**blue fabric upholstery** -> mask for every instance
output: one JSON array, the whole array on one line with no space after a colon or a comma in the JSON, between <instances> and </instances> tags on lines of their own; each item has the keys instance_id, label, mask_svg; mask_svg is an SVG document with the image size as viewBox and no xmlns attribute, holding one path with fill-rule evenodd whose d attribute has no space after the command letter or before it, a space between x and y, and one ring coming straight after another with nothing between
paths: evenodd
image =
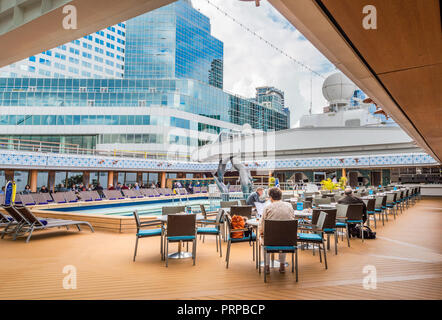
<instances>
[{"instance_id":1,"label":"blue fabric upholstery","mask_svg":"<svg viewBox=\"0 0 442 320\"><path fill-rule=\"evenodd\" d=\"M168 237L168 240L174 241L178 241L193 240L195 239L195 236L171 236L173 237Z\"/></svg>"},{"instance_id":2,"label":"blue fabric upholstery","mask_svg":"<svg viewBox=\"0 0 442 320\"><path fill-rule=\"evenodd\" d=\"M336 227L344 227L347 225L343 222L336 222Z\"/></svg>"},{"instance_id":3,"label":"blue fabric upholstery","mask_svg":"<svg viewBox=\"0 0 442 320\"><path fill-rule=\"evenodd\" d=\"M327 233L330 233L335 232L335 229L333 228L325 228L323 231Z\"/></svg>"},{"instance_id":4,"label":"blue fabric upholstery","mask_svg":"<svg viewBox=\"0 0 442 320\"><path fill-rule=\"evenodd\" d=\"M322 241L322 239L321 235L317 234L309 233L299 233L298 236L299 240L302 241Z\"/></svg>"},{"instance_id":5,"label":"blue fabric upholstery","mask_svg":"<svg viewBox=\"0 0 442 320\"><path fill-rule=\"evenodd\" d=\"M218 234L219 232L220 231L216 228L206 228L200 227L202 228L198 228L197 231L199 233L203 233Z\"/></svg>"},{"instance_id":6,"label":"blue fabric upholstery","mask_svg":"<svg viewBox=\"0 0 442 320\"><path fill-rule=\"evenodd\" d=\"M45 227L48 223L49 222L43 219L38 220L41 222L39 223L42 223Z\"/></svg>"},{"instance_id":7,"label":"blue fabric upholstery","mask_svg":"<svg viewBox=\"0 0 442 320\"><path fill-rule=\"evenodd\" d=\"M293 251L295 250L295 246L264 246L264 249L267 251Z\"/></svg>"},{"instance_id":8,"label":"blue fabric upholstery","mask_svg":"<svg viewBox=\"0 0 442 320\"><path fill-rule=\"evenodd\" d=\"M362 220L347 220L347 223L361 223L364 221Z\"/></svg>"},{"instance_id":9,"label":"blue fabric upholstery","mask_svg":"<svg viewBox=\"0 0 442 320\"><path fill-rule=\"evenodd\" d=\"M252 241L256 240L256 234L252 232L252 239L250 239L250 236L246 236L242 238L231 238L230 235L228 240L230 240L232 242L239 242L248 241L252 240Z\"/></svg>"},{"instance_id":10,"label":"blue fabric upholstery","mask_svg":"<svg viewBox=\"0 0 442 320\"><path fill-rule=\"evenodd\" d=\"M375 211L378 212L382 212L382 209L376 208Z\"/></svg>"},{"instance_id":11,"label":"blue fabric upholstery","mask_svg":"<svg viewBox=\"0 0 442 320\"><path fill-rule=\"evenodd\" d=\"M155 228L157 229L140 230L137 234L137 236L141 237L148 236L156 236L161 235L161 228Z\"/></svg>"},{"instance_id":12,"label":"blue fabric upholstery","mask_svg":"<svg viewBox=\"0 0 442 320\"><path fill-rule=\"evenodd\" d=\"M367 214L375 214L375 211L367 211Z\"/></svg>"},{"instance_id":13,"label":"blue fabric upholstery","mask_svg":"<svg viewBox=\"0 0 442 320\"><path fill-rule=\"evenodd\" d=\"M216 223L216 220L214 219L202 219L204 220L199 220L196 222L200 223L198 222L212 223Z\"/></svg>"}]
</instances>

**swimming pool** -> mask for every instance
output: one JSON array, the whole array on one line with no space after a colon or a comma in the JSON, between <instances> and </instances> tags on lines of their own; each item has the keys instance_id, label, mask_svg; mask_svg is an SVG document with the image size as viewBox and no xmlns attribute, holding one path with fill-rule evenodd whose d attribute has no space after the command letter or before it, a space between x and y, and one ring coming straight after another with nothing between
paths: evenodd
<instances>
[{"instance_id":1,"label":"swimming pool","mask_svg":"<svg viewBox=\"0 0 442 320\"><path fill-rule=\"evenodd\" d=\"M199 198L185 199L171 199L147 201L128 202L120 203L112 203L76 206L42 209L45 211L50 211L70 213L75 213L112 216L132 216L134 210L138 210L139 215L162 215L162 206L190 206L194 212L200 212L199 204L205 204L207 212L208 211L219 209L220 205L219 200L210 200L206 197L197 197Z\"/></svg>"}]
</instances>

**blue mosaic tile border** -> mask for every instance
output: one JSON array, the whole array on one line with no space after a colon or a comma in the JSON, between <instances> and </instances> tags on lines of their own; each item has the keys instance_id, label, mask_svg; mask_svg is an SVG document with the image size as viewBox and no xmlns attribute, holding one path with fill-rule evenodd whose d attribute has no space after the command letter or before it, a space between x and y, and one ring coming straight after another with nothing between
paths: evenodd
<instances>
[{"instance_id":1,"label":"blue mosaic tile border","mask_svg":"<svg viewBox=\"0 0 442 320\"><path fill-rule=\"evenodd\" d=\"M80 169L133 170L176 171L214 171L217 167L217 163L209 163L187 162L145 159L136 159L105 157L81 155L47 154L31 153L2 150L0 153L0 167L35 167ZM244 164L251 169L258 170L287 169L294 169L298 168L307 169L324 168L379 167L405 165L413 166L418 165L432 165L439 164L432 157L424 153L415 153L411 154L373 155L364 155L357 157L328 157L304 158L285 160L262 160L254 162L249 161Z\"/></svg>"}]
</instances>

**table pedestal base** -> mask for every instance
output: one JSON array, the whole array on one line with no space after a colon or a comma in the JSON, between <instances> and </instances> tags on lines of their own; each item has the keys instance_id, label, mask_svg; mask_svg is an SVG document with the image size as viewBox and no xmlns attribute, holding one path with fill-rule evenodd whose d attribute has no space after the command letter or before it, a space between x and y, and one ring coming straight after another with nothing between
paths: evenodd
<instances>
[{"instance_id":1,"label":"table pedestal base","mask_svg":"<svg viewBox=\"0 0 442 320\"><path fill-rule=\"evenodd\" d=\"M272 261L274 262L270 261L269 266L271 268L279 268L280 266L280 262L277 260ZM264 261L261 262L261 267L264 267ZM289 264L287 262L284 264L286 268Z\"/></svg>"},{"instance_id":2,"label":"table pedestal base","mask_svg":"<svg viewBox=\"0 0 442 320\"><path fill-rule=\"evenodd\" d=\"M175 252L177 253L172 253L167 256L171 259L179 259L192 258L192 253L190 252Z\"/></svg>"}]
</instances>

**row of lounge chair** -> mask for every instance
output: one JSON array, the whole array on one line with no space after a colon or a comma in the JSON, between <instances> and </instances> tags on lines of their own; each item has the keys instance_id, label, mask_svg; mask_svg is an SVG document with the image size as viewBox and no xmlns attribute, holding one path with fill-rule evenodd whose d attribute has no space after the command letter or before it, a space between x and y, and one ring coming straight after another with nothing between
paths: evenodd
<instances>
[{"instance_id":1,"label":"row of lounge chair","mask_svg":"<svg viewBox=\"0 0 442 320\"><path fill-rule=\"evenodd\" d=\"M241 192L242 190L241 191L241 186L239 185L230 185L229 188L229 192Z\"/></svg>"},{"instance_id":2,"label":"row of lounge chair","mask_svg":"<svg viewBox=\"0 0 442 320\"><path fill-rule=\"evenodd\" d=\"M26 236L26 242L29 242L34 231L56 228L66 227L68 231L70 226L76 226L80 232L81 230L80 225L87 225L93 233L94 230L90 223L85 221L79 221L59 219L54 219L50 218L44 219L36 217L26 206L1 206L8 213L5 214L0 210L0 229L2 229L1 238L2 240L7 234L12 235L14 241L21 236Z\"/></svg>"},{"instance_id":3,"label":"row of lounge chair","mask_svg":"<svg viewBox=\"0 0 442 320\"><path fill-rule=\"evenodd\" d=\"M169 196L175 196L175 193L169 188L162 188L150 189L142 188L144 189L110 190L103 190L101 195L96 191L81 191L78 195L73 191L51 193L41 193L19 194L16 195L15 204L18 205L28 206L37 205L43 205L51 203L72 203L80 201L91 201L112 200L131 198L137 198ZM178 189L176 195L188 195L186 189L182 188ZM205 187L201 187L196 193L207 193L207 189L202 189ZM4 204L4 195L0 195L0 204Z\"/></svg>"}]
</instances>

